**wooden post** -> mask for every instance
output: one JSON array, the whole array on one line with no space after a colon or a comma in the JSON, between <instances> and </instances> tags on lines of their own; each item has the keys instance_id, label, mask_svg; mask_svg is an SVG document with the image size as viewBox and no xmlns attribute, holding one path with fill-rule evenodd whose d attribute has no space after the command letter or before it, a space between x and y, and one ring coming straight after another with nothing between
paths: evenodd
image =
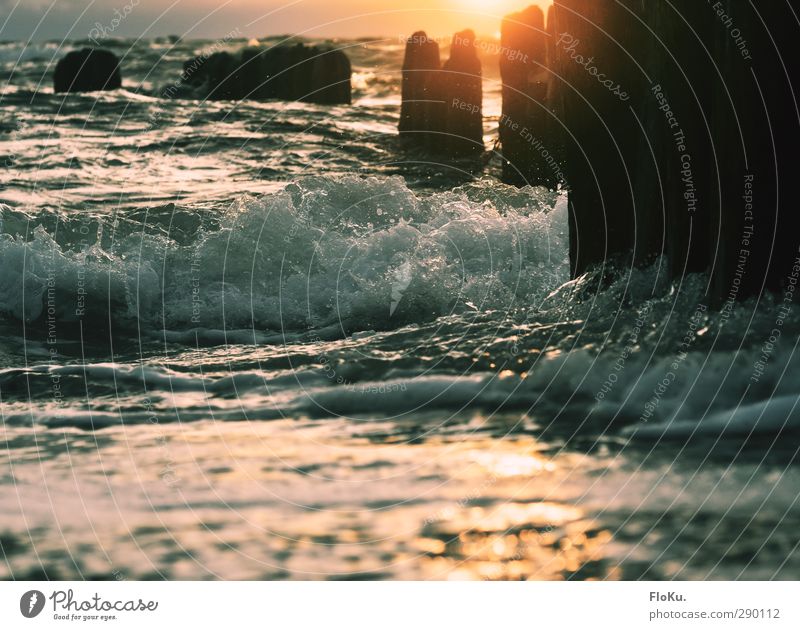
<instances>
[{"instance_id":1,"label":"wooden post","mask_svg":"<svg viewBox=\"0 0 800 630\"><path fill-rule=\"evenodd\" d=\"M640 152L642 131L635 111L646 82L636 59L643 52L639 47L644 27L636 18L643 10L638 0L556 0L553 25L555 40L553 46L555 90L565 132L565 150L566 172L570 193L570 253L573 275L581 274L590 267L614 259L626 261L632 257L641 259L653 254L653 212L637 204L634 195L634 183L638 172L648 165L642 161Z\"/></svg>"},{"instance_id":2,"label":"wooden post","mask_svg":"<svg viewBox=\"0 0 800 630\"><path fill-rule=\"evenodd\" d=\"M103 49L85 48L79 51L72 51L59 60L53 76L55 93L70 92L81 92L107 90L114 90L121 87L120 59L109 50Z\"/></svg>"},{"instance_id":3,"label":"wooden post","mask_svg":"<svg viewBox=\"0 0 800 630\"><path fill-rule=\"evenodd\" d=\"M450 154L480 153L484 151L483 138L482 93L482 70L475 46L475 33L469 29L456 34L453 39L449 59L444 66L442 94L445 108L445 137L440 140Z\"/></svg>"},{"instance_id":4,"label":"wooden post","mask_svg":"<svg viewBox=\"0 0 800 630\"><path fill-rule=\"evenodd\" d=\"M721 199L712 229L720 234L718 254L713 260L712 291L718 303L725 304L770 290L784 290L798 280L795 268L800 254L800 215L797 211L797 153L800 146L800 29L797 25L797 2L740 3L734 0L723 0L708 9L713 23L709 47L722 76L716 94L716 106L711 120L716 162L719 166Z\"/></svg>"},{"instance_id":5,"label":"wooden post","mask_svg":"<svg viewBox=\"0 0 800 630\"><path fill-rule=\"evenodd\" d=\"M710 272L710 300L724 304L797 282L800 217L792 208L795 192L795 155L800 144L800 108L798 104L800 68L800 32L792 7L786 3L764 3L760 6L729 0L712 3L678 0L668 3L633 0L555 0L553 70L557 77L558 111L567 133L566 168L570 191L570 232L573 273L577 274L614 256L642 264L662 252L668 254L670 277L677 279L687 272Z\"/></svg>"},{"instance_id":6,"label":"wooden post","mask_svg":"<svg viewBox=\"0 0 800 630\"><path fill-rule=\"evenodd\" d=\"M421 144L429 144L434 146L439 140L431 134L443 128L443 104L437 82L441 67L439 45L428 37L424 31L418 31L408 39L402 73L402 101L399 128L400 135L409 138Z\"/></svg>"},{"instance_id":7,"label":"wooden post","mask_svg":"<svg viewBox=\"0 0 800 630\"><path fill-rule=\"evenodd\" d=\"M503 158L503 177L506 182L518 185L529 184L555 184L552 160L556 154L556 149L551 139L551 117L548 105L549 74L546 63L548 38L545 28L543 11L537 6L531 6L521 12L506 16L502 23L500 65L502 84L503 106L499 129Z\"/></svg>"},{"instance_id":8,"label":"wooden post","mask_svg":"<svg viewBox=\"0 0 800 630\"><path fill-rule=\"evenodd\" d=\"M327 48L298 44L291 46L280 46L273 48L248 47L244 49L237 55L227 52L217 52L206 58L201 57L184 63L184 75L188 84L205 90L204 97L215 100L268 99L296 100L322 104L349 104L351 100L351 63L343 52Z\"/></svg>"}]
</instances>

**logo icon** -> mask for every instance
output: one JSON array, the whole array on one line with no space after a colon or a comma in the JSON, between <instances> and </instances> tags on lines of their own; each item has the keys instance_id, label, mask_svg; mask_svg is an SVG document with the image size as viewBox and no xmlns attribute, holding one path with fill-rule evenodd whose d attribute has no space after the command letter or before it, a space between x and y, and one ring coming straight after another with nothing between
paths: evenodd
<instances>
[{"instance_id":1,"label":"logo icon","mask_svg":"<svg viewBox=\"0 0 800 630\"><path fill-rule=\"evenodd\" d=\"M45 603L45 596L41 591L35 590L30 590L22 595L20 602L20 611L25 618L33 618L40 614L44 607Z\"/></svg>"},{"instance_id":2,"label":"logo icon","mask_svg":"<svg viewBox=\"0 0 800 630\"><path fill-rule=\"evenodd\" d=\"M410 260L406 260L393 272L394 280L392 285L390 311L389 316L393 316L412 280L412 266Z\"/></svg>"}]
</instances>

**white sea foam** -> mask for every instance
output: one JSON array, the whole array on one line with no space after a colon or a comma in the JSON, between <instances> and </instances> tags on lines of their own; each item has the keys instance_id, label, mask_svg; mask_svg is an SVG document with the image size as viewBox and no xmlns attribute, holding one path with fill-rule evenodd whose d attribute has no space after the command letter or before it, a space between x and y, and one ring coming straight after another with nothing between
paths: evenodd
<instances>
[{"instance_id":1,"label":"white sea foam","mask_svg":"<svg viewBox=\"0 0 800 630\"><path fill-rule=\"evenodd\" d=\"M18 232L0 234L0 311L17 319L40 320L50 315L60 321L94 317L102 321L111 310L116 323L145 330L242 329L289 331L338 327L343 333L359 329L386 329L463 310L468 302L484 310L508 308L514 302L535 303L567 279L566 210L554 194L539 188L521 191L490 182L425 197L416 195L398 178L361 178L353 176L335 180L313 177L288 186L284 191L257 198L242 197L220 221L220 228L201 230L190 244L180 245L168 235L128 229L112 236L110 245L78 239L62 244L34 218L25 227L35 226L31 240ZM404 269L408 284L398 296L397 272Z\"/></svg>"},{"instance_id":2,"label":"white sea foam","mask_svg":"<svg viewBox=\"0 0 800 630\"><path fill-rule=\"evenodd\" d=\"M61 328L71 320L83 319L88 336L113 313L113 328L185 345L254 345L241 361L199 373L195 357L188 372L122 363L46 366L0 372L5 397L18 390L36 397L48 396L55 377L64 396L83 396L86 390L119 396L131 407L118 415L92 403L76 404L67 415L49 407L9 412L5 422L98 428L123 422L268 419L280 417L348 417L361 419L412 415L432 410L443 417L467 410L529 414L542 426L563 422L596 433L623 431L633 439L689 438L698 435L737 437L798 428L797 400L800 363L792 347L800 332L800 317L780 310L780 296L749 300L722 314L707 304L704 276L688 276L673 286L666 281L661 260L646 268L613 269L568 281L566 199L543 189L514 189L487 180L431 196L413 193L400 178L348 178L309 177L263 197L243 197L221 217L169 207L119 216L113 226L98 216L81 217L23 213L3 207L0 240L0 307L4 315ZM770 344L779 314L782 337ZM142 411L142 395L152 399L153 411Z\"/></svg>"},{"instance_id":3,"label":"white sea foam","mask_svg":"<svg viewBox=\"0 0 800 630\"><path fill-rule=\"evenodd\" d=\"M584 435L623 434L634 440L683 440L710 436L730 439L800 430L797 383L800 379L800 358L791 351L776 353L773 366L755 386L749 368L757 358L756 351L689 353L668 387L662 387L665 375L674 369L672 357L650 358L647 352L631 356L623 378L598 401L604 380L616 364L613 354L599 354L587 348L540 358L523 377L516 373L426 374L420 370L377 373L368 366L349 370L356 378L340 384L327 368L313 365L280 371L234 369L197 376L158 367L135 367L125 364L97 364L82 366L44 366L0 371L0 388L12 392L21 387L34 391L58 378L65 394L85 392L84 378L91 391L114 391L121 409L131 403L131 409L119 414L106 411L103 403L79 404L67 413L50 407L9 409L4 420L8 425L29 424L99 428L112 425L203 420L234 421L300 417L357 419L412 418L433 412L438 423L475 411L486 417L500 412L528 415L541 426L566 426ZM149 410L142 411L141 396L147 397Z\"/></svg>"}]
</instances>

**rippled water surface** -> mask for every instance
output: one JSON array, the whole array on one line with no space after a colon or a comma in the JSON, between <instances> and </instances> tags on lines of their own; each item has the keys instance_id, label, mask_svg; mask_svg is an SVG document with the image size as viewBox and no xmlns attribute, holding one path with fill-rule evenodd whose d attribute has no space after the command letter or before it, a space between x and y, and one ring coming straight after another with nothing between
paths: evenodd
<instances>
[{"instance_id":1,"label":"rippled water surface","mask_svg":"<svg viewBox=\"0 0 800 630\"><path fill-rule=\"evenodd\" d=\"M0 577L14 578L540 579L798 578L800 515L797 459L799 362L795 355L800 325L793 299L773 295L734 306L709 304L702 275L667 284L662 260L640 270L610 267L569 282L566 192L499 184L497 157L452 162L402 146L396 138L402 44L391 40L339 41L354 63L354 105L346 108L277 102L202 102L185 90L172 99L160 95L179 75L182 62L216 43L155 41L112 43L123 60L124 90L100 94L55 96L49 84L52 65L67 50L55 44L0 44L0 159L0 396L3 448L0 452ZM499 105L496 58L485 58L486 146L493 144Z\"/></svg>"}]
</instances>

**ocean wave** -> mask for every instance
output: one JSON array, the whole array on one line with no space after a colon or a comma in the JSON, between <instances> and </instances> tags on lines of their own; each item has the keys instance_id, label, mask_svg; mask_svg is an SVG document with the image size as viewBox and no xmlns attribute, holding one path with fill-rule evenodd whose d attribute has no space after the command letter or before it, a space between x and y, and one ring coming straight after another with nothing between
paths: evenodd
<instances>
[{"instance_id":1,"label":"ocean wave","mask_svg":"<svg viewBox=\"0 0 800 630\"><path fill-rule=\"evenodd\" d=\"M245 369L243 365L229 365L227 370L209 368L203 375L155 365L108 364L38 366L0 371L0 383L7 405L4 421L8 427L36 425L96 429L122 424L161 423L201 421L253 421L286 418L369 420L381 419L410 420L432 413L437 425L478 417L485 423L499 413L532 420L539 429L601 439L608 435L635 441L684 441L709 436L724 440L739 440L800 430L798 380L800 376L800 357L789 348L774 354L771 369L754 378L759 349L736 352L689 352L677 366L675 357L654 357L646 351L633 354L621 371L617 354L584 348L567 353L552 352L524 362L524 373L505 368L497 372L463 370L461 374L397 368L380 370L363 358L349 372L334 359L332 347L340 342L283 347L290 364L281 370ZM350 356L367 355L376 345L388 353L394 332L383 335L366 334L347 341ZM68 410L56 404L29 406L30 401L52 398L55 386L59 395L74 400Z\"/></svg>"},{"instance_id":2,"label":"ocean wave","mask_svg":"<svg viewBox=\"0 0 800 630\"><path fill-rule=\"evenodd\" d=\"M106 322L112 312L114 327L144 331L200 329L248 329L260 332L339 328L343 336L356 330L389 329L471 309L494 310L538 302L566 280L568 273L566 202L555 193L544 189L518 190L486 180L447 192L421 196L411 191L400 178L346 178L307 177L272 195L238 198L221 216L169 206L115 216L62 216L55 212L23 213L4 206L0 230L0 311L7 317L33 322Z\"/></svg>"}]
</instances>

